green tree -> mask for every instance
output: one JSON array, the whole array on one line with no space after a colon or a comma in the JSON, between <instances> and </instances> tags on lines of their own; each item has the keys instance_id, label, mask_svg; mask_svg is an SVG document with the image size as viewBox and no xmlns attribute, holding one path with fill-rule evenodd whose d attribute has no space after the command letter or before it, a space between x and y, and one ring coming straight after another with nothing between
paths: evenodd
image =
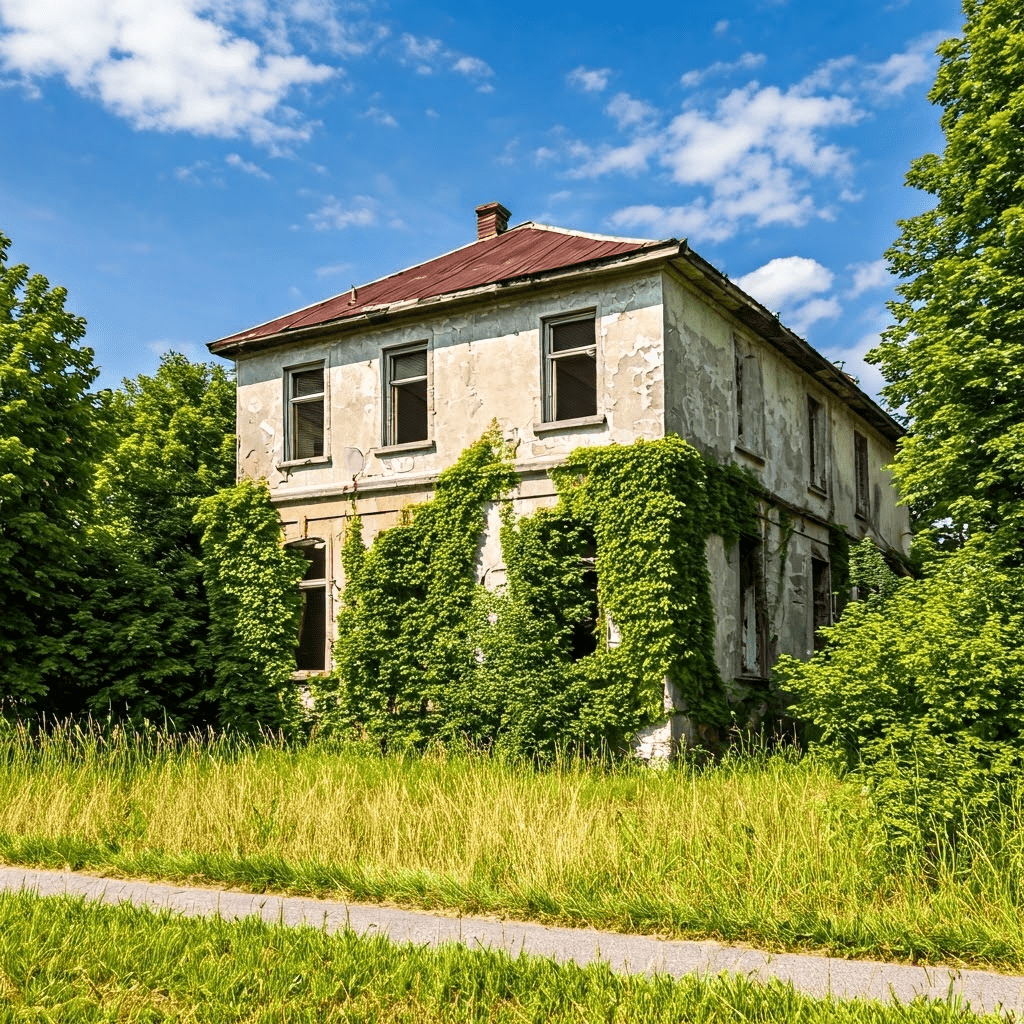
<instances>
[{"instance_id":1,"label":"green tree","mask_svg":"<svg viewBox=\"0 0 1024 1024\"><path fill-rule=\"evenodd\" d=\"M51 287L43 275L30 275L26 265L6 266L9 239L0 233L0 591L3 613L0 617L0 704L6 703L17 713L47 707L52 682L67 673L69 646L64 627L80 577L80 564L102 434L97 415L97 397L88 391L97 374L92 350L82 345L86 322L65 309L66 290Z\"/></svg>"},{"instance_id":2,"label":"green tree","mask_svg":"<svg viewBox=\"0 0 1024 1024\"><path fill-rule=\"evenodd\" d=\"M943 109L941 123L946 141L943 155L928 154L913 162L906 183L937 197L934 208L899 223L903 233L887 254L893 272L903 279L891 308L896 321L869 357L880 365L888 383L883 391L891 406L903 409L911 427L894 462L896 480L920 525L939 523L939 543L956 547L975 534L996 535L1006 551L1020 553L1024 529L1024 145L1024 9L1017 0L964 0L964 35L939 46L940 68L929 99Z\"/></svg>"},{"instance_id":3,"label":"green tree","mask_svg":"<svg viewBox=\"0 0 1024 1024\"><path fill-rule=\"evenodd\" d=\"M166 719L180 726L208 722L218 714L201 696L210 690L213 668L208 642L210 612L204 588L199 526L193 522L201 500L234 483L235 384L223 367L191 362L180 353L165 354L156 373L123 381L121 389L104 395L103 417L114 440L99 468L86 572L79 591L81 597L69 628L77 658L76 681L91 711L135 718Z\"/></svg>"}]
</instances>

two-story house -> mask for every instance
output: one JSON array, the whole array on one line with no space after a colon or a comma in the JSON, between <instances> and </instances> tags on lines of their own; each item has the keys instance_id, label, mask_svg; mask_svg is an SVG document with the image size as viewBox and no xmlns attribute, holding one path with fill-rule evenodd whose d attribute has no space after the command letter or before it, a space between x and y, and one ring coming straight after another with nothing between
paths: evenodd
<instances>
[{"instance_id":1,"label":"two-story house","mask_svg":"<svg viewBox=\"0 0 1024 1024\"><path fill-rule=\"evenodd\" d=\"M289 542L300 544L309 559L298 664L306 672L328 669L334 616L340 587L340 546L355 493L367 538L397 521L404 505L428 498L439 473L496 418L507 438L518 440L516 510L524 514L557 499L547 472L577 446L629 442L676 433L705 453L750 468L769 493L760 539L746 538L731 552L714 536L706 544L716 615L716 656L723 678L764 678L778 652L809 656L819 627L833 619L829 540L837 524L854 540L869 536L884 550L906 552L909 539L909 513L898 502L888 471L902 429L855 382L681 241L616 238L527 222L508 229L508 210L492 202L477 209L477 239L450 253L210 344L210 352L235 360L238 386L238 474L267 480ZM479 565L481 580L493 588L504 578L494 514Z\"/></svg>"}]
</instances>

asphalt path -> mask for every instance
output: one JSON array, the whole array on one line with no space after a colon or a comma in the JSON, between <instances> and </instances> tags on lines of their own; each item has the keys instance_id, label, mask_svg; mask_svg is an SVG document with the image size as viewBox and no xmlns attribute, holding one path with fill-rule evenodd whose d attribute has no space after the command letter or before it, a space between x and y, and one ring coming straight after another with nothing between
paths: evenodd
<instances>
[{"instance_id":1,"label":"asphalt path","mask_svg":"<svg viewBox=\"0 0 1024 1024\"><path fill-rule=\"evenodd\" d=\"M777 954L710 941L684 941L486 918L448 916L389 907L278 895L255 895L243 892L100 877L77 873L0 866L0 891L30 890L46 897L68 894L115 904L122 903L168 909L187 916L214 916L232 919L255 915L272 924L316 926L332 932L350 928L361 934L380 932L396 942L432 946L449 942L541 956L584 965L601 959L620 972L713 975L726 972L762 979L777 978L810 995L906 1002L921 996L943 1000L957 997L974 1012L1009 1012L1024 1016L1024 978L977 970L917 966L801 954Z\"/></svg>"}]
</instances>

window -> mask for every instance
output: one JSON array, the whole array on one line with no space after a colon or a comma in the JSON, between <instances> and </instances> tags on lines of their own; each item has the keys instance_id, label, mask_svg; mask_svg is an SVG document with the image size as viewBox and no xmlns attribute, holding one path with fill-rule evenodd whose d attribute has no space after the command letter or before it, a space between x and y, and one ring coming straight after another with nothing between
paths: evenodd
<instances>
[{"instance_id":1,"label":"window","mask_svg":"<svg viewBox=\"0 0 1024 1024\"><path fill-rule=\"evenodd\" d=\"M385 436L385 445L398 445L426 441L429 435L427 382L428 356L426 344L385 352L385 366L387 389L387 414Z\"/></svg>"},{"instance_id":2,"label":"window","mask_svg":"<svg viewBox=\"0 0 1024 1024\"><path fill-rule=\"evenodd\" d=\"M299 585L303 600L296 657L296 665L299 670L324 671L326 667L327 617L326 543L319 539L312 539L292 545L306 557L308 563L305 575Z\"/></svg>"},{"instance_id":3,"label":"window","mask_svg":"<svg viewBox=\"0 0 1024 1024\"><path fill-rule=\"evenodd\" d=\"M808 395L808 419L809 475L809 485L818 491L825 492L827 480L826 472L827 426L824 406L812 397Z\"/></svg>"},{"instance_id":4,"label":"window","mask_svg":"<svg viewBox=\"0 0 1024 1024\"><path fill-rule=\"evenodd\" d=\"M870 488L867 437L855 432L854 437L855 461L856 515L865 518L870 518Z\"/></svg>"},{"instance_id":5,"label":"window","mask_svg":"<svg viewBox=\"0 0 1024 1024\"><path fill-rule=\"evenodd\" d=\"M552 422L597 416L596 332L594 315L568 318L547 321L544 328L545 421Z\"/></svg>"},{"instance_id":6,"label":"window","mask_svg":"<svg viewBox=\"0 0 1024 1024\"><path fill-rule=\"evenodd\" d=\"M825 647L825 639L819 634L820 627L832 625L832 601L830 571L829 563L812 557L813 617L813 645L815 652Z\"/></svg>"},{"instance_id":7,"label":"window","mask_svg":"<svg viewBox=\"0 0 1024 1024\"><path fill-rule=\"evenodd\" d=\"M764 643L766 608L761 560L763 547L757 538L741 537L739 543L741 656L741 675L763 677L765 673Z\"/></svg>"},{"instance_id":8,"label":"window","mask_svg":"<svg viewBox=\"0 0 1024 1024\"><path fill-rule=\"evenodd\" d=\"M291 370L288 374L288 402L289 410L288 433L288 459L294 461L324 456L324 400L325 396L324 377L324 366L320 365Z\"/></svg>"},{"instance_id":9,"label":"window","mask_svg":"<svg viewBox=\"0 0 1024 1024\"><path fill-rule=\"evenodd\" d=\"M737 424L737 444L746 451L759 457L763 454L764 423L763 388L760 364L756 356L745 351L743 343L737 338L735 344L735 373Z\"/></svg>"}]
</instances>

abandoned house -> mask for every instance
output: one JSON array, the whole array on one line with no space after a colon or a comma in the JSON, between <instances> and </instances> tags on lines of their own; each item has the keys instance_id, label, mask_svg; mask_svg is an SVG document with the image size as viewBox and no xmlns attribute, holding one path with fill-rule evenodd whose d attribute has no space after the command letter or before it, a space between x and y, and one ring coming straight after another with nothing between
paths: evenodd
<instances>
[{"instance_id":1,"label":"abandoned house","mask_svg":"<svg viewBox=\"0 0 1024 1024\"><path fill-rule=\"evenodd\" d=\"M403 506L429 498L437 476L496 419L505 437L517 441L515 511L525 514L557 500L548 472L578 446L629 442L675 433L703 452L751 469L786 518L764 516L761 538L741 538L736 552L713 535L706 543L716 621L716 659L723 678L764 678L780 651L806 658L815 647L817 630L835 616L830 578L830 524L839 524L853 541L869 535L883 551L906 552L910 523L884 467L891 463L901 428L855 382L681 241L610 237L527 222L508 229L508 211L497 202L477 208L477 239L462 248L208 345L213 353L235 360L238 386L238 476L267 479L289 543L299 544L309 560L299 652L299 669L315 673L329 668L331 635L340 588L340 547L355 492L367 539L398 521ZM493 588L504 580L496 512L492 511L478 566L482 582Z\"/></svg>"}]
</instances>

